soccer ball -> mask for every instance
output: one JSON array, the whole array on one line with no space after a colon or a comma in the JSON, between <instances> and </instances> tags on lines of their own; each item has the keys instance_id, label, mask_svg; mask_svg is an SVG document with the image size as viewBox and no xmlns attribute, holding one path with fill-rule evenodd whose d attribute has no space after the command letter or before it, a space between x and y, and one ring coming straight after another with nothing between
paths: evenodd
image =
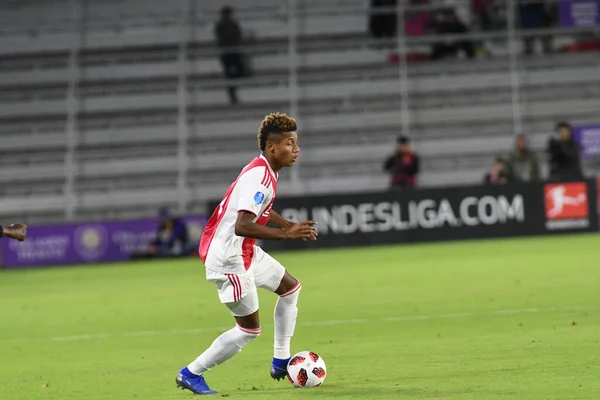
<instances>
[{"instance_id":1,"label":"soccer ball","mask_svg":"<svg viewBox=\"0 0 600 400\"><path fill-rule=\"evenodd\" d=\"M326 366L324 360L314 352L304 351L298 353L291 358L287 366L288 378L294 387L300 388L309 387L315 387L319 386L324 382L326 375Z\"/></svg>"}]
</instances>

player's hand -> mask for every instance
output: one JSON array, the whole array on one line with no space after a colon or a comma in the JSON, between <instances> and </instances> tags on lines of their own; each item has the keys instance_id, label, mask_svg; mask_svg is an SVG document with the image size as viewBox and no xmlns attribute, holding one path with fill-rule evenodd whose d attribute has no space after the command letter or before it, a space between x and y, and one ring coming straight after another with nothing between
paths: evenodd
<instances>
[{"instance_id":1,"label":"player's hand","mask_svg":"<svg viewBox=\"0 0 600 400\"><path fill-rule=\"evenodd\" d=\"M297 223L295 223L286 229L285 230L289 239L301 239L305 241L310 240L316 240L318 235L315 226L317 222L308 220Z\"/></svg>"},{"instance_id":2,"label":"player's hand","mask_svg":"<svg viewBox=\"0 0 600 400\"><path fill-rule=\"evenodd\" d=\"M18 223L10 225L8 228L4 228L3 232L5 232L3 234L8 237L22 242L23 241L25 240L27 233L27 225L19 223Z\"/></svg>"}]
</instances>

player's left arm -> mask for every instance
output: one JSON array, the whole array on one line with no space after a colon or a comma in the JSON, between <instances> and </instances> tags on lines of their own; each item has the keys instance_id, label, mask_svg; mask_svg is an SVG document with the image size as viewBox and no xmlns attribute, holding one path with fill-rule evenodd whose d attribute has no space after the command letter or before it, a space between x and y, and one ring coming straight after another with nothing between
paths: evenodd
<instances>
[{"instance_id":1,"label":"player's left arm","mask_svg":"<svg viewBox=\"0 0 600 400\"><path fill-rule=\"evenodd\" d=\"M270 213L270 222L284 229L291 227L294 223L293 222L288 220L283 217L277 212L275 210L271 209L269 213Z\"/></svg>"}]
</instances>

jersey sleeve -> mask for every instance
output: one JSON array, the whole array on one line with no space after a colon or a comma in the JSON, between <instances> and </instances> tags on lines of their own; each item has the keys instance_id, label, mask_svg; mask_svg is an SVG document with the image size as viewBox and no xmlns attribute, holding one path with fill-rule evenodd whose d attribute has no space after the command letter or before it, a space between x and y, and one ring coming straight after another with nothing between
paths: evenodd
<instances>
[{"instance_id":1,"label":"jersey sleeve","mask_svg":"<svg viewBox=\"0 0 600 400\"><path fill-rule=\"evenodd\" d=\"M265 174L265 167L255 167L243 174L239 179L237 184L238 188L236 210L237 212L244 211L250 212L257 216L261 214L264 209L270 202L271 192L268 188L263 185Z\"/></svg>"}]
</instances>

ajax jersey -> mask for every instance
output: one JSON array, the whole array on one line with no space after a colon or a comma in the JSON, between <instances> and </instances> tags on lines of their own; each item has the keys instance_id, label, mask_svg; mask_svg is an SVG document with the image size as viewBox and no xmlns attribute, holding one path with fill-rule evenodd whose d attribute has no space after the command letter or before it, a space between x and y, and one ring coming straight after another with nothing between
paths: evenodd
<instances>
[{"instance_id":1,"label":"ajax jersey","mask_svg":"<svg viewBox=\"0 0 600 400\"><path fill-rule=\"evenodd\" d=\"M235 223L239 212L246 211L255 215L254 222L261 225L266 225L269 220L269 213L276 195L276 184L277 176L272 170L266 159L261 155L250 162L241 172L237 179L231 184L224 197L208 221L200 241L199 254L206 268L225 273L240 273L249 269L254 253L255 239L240 237L235 235Z\"/></svg>"}]
</instances>

